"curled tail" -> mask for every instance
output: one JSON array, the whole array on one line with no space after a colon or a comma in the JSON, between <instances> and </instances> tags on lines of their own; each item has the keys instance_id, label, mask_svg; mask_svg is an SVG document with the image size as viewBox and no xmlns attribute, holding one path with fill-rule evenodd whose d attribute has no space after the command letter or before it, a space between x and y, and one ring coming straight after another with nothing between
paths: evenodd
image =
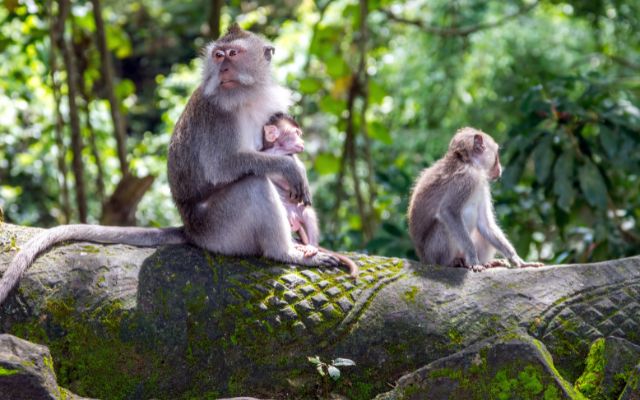
<instances>
[{"instance_id":1,"label":"curled tail","mask_svg":"<svg viewBox=\"0 0 640 400\"><path fill-rule=\"evenodd\" d=\"M151 228L129 227L117 227L94 225L64 225L49 229L39 233L28 241L15 256L0 280L0 305L4 302L11 290L15 287L22 275L40 254L58 243L66 241L85 241L109 244L124 244L138 246L155 246L167 244L181 244L188 243L183 228Z\"/></svg>"},{"instance_id":2,"label":"curled tail","mask_svg":"<svg viewBox=\"0 0 640 400\"><path fill-rule=\"evenodd\" d=\"M322 247L317 247L322 251L330 254L337 258L343 266L347 267L351 278L356 279L359 274L359 268L357 264L352 260L346 256L342 254L332 251Z\"/></svg>"}]
</instances>

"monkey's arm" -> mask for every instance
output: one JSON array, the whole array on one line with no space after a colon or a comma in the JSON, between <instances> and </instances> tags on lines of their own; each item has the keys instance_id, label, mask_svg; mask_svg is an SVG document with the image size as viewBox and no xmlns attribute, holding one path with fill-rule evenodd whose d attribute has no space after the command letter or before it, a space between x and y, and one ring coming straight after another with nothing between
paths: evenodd
<instances>
[{"instance_id":1,"label":"monkey's arm","mask_svg":"<svg viewBox=\"0 0 640 400\"><path fill-rule=\"evenodd\" d=\"M484 201L479 205L478 226L478 230L482 236L514 265L518 267L535 266L540 266L540 263L528 263L521 259L516 252L513 246L509 241L504 233L495 221L495 217L488 186L483 197Z\"/></svg>"},{"instance_id":2,"label":"monkey's arm","mask_svg":"<svg viewBox=\"0 0 640 400\"><path fill-rule=\"evenodd\" d=\"M279 175L283 176L289 183L289 198L305 204L311 204L311 198L306 173L296 162L293 157L267 154L260 152L241 151L234 154L227 154L222 156L214 166L206 172L206 176L210 183L217 187L231 183L250 175L258 176Z\"/></svg>"},{"instance_id":3,"label":"monkey's arm","mask_svg":"<svg viewBox=\"0 0 640 400\"><path fill-rule=\"evenodd\" d=\"M437 217L443 224L457 246L463 251L465 258L465 262L467 267L479 266L480 264L476 250L468 230L463 221L463 207L473 192L474 185L468 182L451 183L448 192L443 196Z\"/></svg>"},{"instance_id":4,"label":"monkey's arm","mask_svg":"<svg viewBox=\"0 0 640 400\"><path fill-rule=\"evenodd\" d=\"M275 147L276 146L260 151L263 153L274 155L283 156L287 156L292 155L291 151L284 149L280 147Z\"/></svg>"}]
</instances>

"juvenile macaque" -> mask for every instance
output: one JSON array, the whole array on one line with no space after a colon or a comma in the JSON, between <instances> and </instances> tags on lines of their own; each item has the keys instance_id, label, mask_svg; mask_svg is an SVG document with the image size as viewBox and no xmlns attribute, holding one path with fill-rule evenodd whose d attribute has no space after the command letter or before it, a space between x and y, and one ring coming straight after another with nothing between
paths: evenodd
<instances>
[{"instance_id":1,"label":"juvenile macaque","mask_svg":"<svg viewBox=\"0 0 640 400\"><path fill-rule=\"evenodd\" d=\"M278 191L281 200L286 210L291 230L299 236L300 242L297 246L307 257L316 254L319 249L334 255L349 268L350 275L355 278L359 272L358 266L347 257L319 247L319 230L316 214L312 207L292 199L287 196L289 190L287 181L279 177L272 177L272 181ZM302 138L302 131L294 119L287 114L277 113L271 117L267 124L263 127L264 133L262 151L270 154L290 156L303 168L302 164L296 155L304 150L304 142Z\"/></svg>"},{"instance_id":2,"label":"juvenile macaque","mask_svg":"<svg viewBox=\"0 0 640 400\"><path fill-rule=\"evenodd\" d=\"M267 176L280 176L288 182L288 198L310 205L310 195L305 171L290 157L259 152L262 145L262 127L273 114L286 111L290 103L290 93L272 80L270 62L275 49L262 38L233 25L225 35L205 48L203 55L203 81L192 95L176 125L169 145L168 164L169 186L185 227L164 229L78 225L59 226L40 233L26 243L14 258L0 281L0 304L38 255L57 243L71 240L151 246L178 243L190 243L218 254L263 256L288 263L335 266L341 261L332 254L321 251L308 257L294 245L286 212L277 192Z\"/></svg>"},{"instance_id":3,"label":"juvenile macaque","mask_svg":"<svg viewBox=\"0 0 640 400\"><path fill-rule=\"evenodd\" d=\"M498 152L499 147L489 135L478 130L468 127L459 130L451 140L446 155L432 166L424 170L415 185L408 210L409 231L418 257L425 263L467 268L473 271L481 271L486 268L508 265L506 261L493 258L496 249L501 253L516 267L540 266L540 263L527 263L521 259L495 221L489 186L489 182L498 179L502 172Z\"/></svg>"}]
</instances>

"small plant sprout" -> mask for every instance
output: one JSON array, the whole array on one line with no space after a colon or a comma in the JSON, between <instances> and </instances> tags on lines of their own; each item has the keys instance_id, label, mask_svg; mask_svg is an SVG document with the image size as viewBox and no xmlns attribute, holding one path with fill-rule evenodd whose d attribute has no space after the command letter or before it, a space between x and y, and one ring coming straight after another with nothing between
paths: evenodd
<instances>
[{"instance_id":1,"label":"small plant sprout","mask_svg":"<svg viewBox=\"0 0 640 400\"><path fill-rule=\"evenodd\" d=\"M331 363L326 363L321 360L319 356L313 357L308 357L309 362L317 367L316 368L319 375L324 378L328 375L330 377L335 381L336 381L341 377L341 373L338 367L342 367L355 366L355 362L349 359L343 358L337 358L331 361Z\"/></svg>"}]
</instances>

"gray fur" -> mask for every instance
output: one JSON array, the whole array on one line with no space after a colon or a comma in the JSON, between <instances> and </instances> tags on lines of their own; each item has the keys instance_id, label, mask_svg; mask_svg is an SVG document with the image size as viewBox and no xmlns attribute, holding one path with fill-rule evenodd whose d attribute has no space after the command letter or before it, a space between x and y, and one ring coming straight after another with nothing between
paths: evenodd
<instances>
[{"instance_id":1,"label":"gray fur","mask_svg":"<svg viewBox=\"0 0 640 400\"><path fill-rule=\"evenodd\" d=\"M542 265L538 263L526 263L517 255L515 250L495 221L488 180L499 178L501 171L498 155L498 146L489 135L472 128L462 128L454 136L444 157L422 172L415 185L411 198L408 212L409 232L419 259L425 263L452 266L463 266L478 272L490 266L503 265L501 261L493 259L496 249L501 253L513 264L519 267Z\"/></svg>"},{"instance_id":2,"label":"gray fur","mask_svg":"<svg viewBox=\"0 0 640 400\"><path fill-rule=\"evenodd\" d=\"M185 227L164 229L83 225L72 225L53 228L39 234L26 243L14 258L0 281L0 304L5 300L24 272L33 262L38 255L57 243L70 240L128 244L140 246L190 243L220 254L265 256L279 261L308 265L339 265L339 259L326 251L307 258L294 246L284 208L273 185L266 176L270 174L281 176L289 182L291 198L309 205L310 196L306 174L290 157L263 154L258 152L262 139L262 126L273 113L286 111L289 104L289 92L272 81L265 49L269 45L259 37L234 26L229 33L206 48L203 83L192 95L174 130L169 147L168 170L170 188ZM220 89L220 67L211 62L211 51L218 46L244 46L243 63L230 66L236 69L239 86L228 90Z\"/></svg>"},{"instance_id":3,"label":"gray fur","mask_svg":"<svg viewBox=\"0 0 640 400\"><path fill-rule=\"evenodd\" d=\"M308 265L336 265L340 263L333 255L322 252L308 258L294 245L285 209L269 176L280 176L289 183L288 197L297 202L311 203L305 169L291 157L258 152L262 145L262 127L274 113L285 112L289 104L289 93L271 80L269 63L264 50L269 45L256 35L236 30L231 39L224 37L208 46L205 52L203 84L194 92L176 126L169 146L168 167L170 188L184 223L186 235L191 242L208 250L224 254L247 256L263 256L280 261ZM229 57L214 63L211 55L220 50L224 53L236 48L243 50L241 63ZM225 89L220 83L227 67L240 86ZM241 78L243 74L250 74L254 79Z\"/></svg>"}]
</instances>

